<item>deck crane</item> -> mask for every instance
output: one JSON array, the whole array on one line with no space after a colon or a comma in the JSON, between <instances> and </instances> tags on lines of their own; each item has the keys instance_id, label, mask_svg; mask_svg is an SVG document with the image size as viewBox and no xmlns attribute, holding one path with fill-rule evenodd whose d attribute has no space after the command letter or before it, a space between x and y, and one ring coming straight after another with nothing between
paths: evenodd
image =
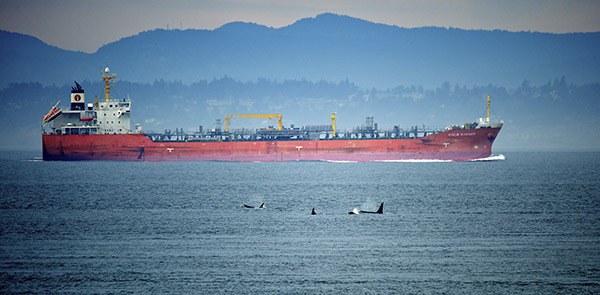
<instances>
[{"instance_id":1,"label":"deck crane","mask_svg":"<svg viewBox=\"0 0 600 295\"><path fill-rule=\"evenodd\" d=\"M281 114L277 113L278 114L229 114L225 117L224 122L224 132L229 132L230 130L230 121L232 117L247 118L269 119L278 119L278 125L277 130L279 131L283 130L283 124L282 122L283 118Z\"/></svg>"},{"instance_id":2,"label":"deck crane","mask_svg":"<svg viewBox=\"0 0 600 295\"><path fill-rule=\"evenodd\" d=\"M335 138L337 137L336 122L336 113L331 113L331 118L332 134L333 138Z\"/></svg>"}]
</instances>

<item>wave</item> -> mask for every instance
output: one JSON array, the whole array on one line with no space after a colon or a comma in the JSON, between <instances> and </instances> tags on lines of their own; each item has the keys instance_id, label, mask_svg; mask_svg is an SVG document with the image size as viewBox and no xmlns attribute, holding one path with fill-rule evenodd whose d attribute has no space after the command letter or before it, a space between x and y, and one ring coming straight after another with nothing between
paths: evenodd
<instances>
[{"instance_id":1,"label":"wave","mask_svg":"<svg viewBox=\"0 0 600 295\"><path fill-rule=\"evenodd\" d=\"M502 154L498 154L500 155L492 155L488 157L484 158L469 160L473 162L484 161L503 161L507 158Z\"/></svg>"},{"instance_id":2,"label":"wave","mask_svg":"<svg viewBox=\"0 0 600 295\"><path fill-rule=\"evenodd\" d=\"M453 162L452 160L432 159L401 159L399 160L378 160L374 162L378 162L395 163L438 163Z\"/></svg>"},{"instance_id":3,"label":"wave","mask_svg":"<svg viewBox=\"0 0 600 295\"><path fill-rule=\"evenodd\" d=\"M30 162L43 162L43 158L41 157L33 157L35 158L24 159L21 161Z\"/></svg>"}]
</instances>

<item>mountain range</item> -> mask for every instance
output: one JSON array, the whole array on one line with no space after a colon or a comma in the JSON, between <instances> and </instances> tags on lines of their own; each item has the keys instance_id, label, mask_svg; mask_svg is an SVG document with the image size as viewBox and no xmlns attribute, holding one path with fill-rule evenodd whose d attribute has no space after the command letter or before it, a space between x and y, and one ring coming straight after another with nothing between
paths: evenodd
<instances>
[{"instance_id":1,"label":"mountain range","mask_svg":"<svg viewBox=\"0 0 600 295\"><path fill-rule=\"evenodd\" d=\"M96 80L99 72L108 65L124 79L134 82L149 83L161 79L186 83L229 77L242 81L265 79L278 81L299 79L334 82L348 80L363 88L389 88L401 85L419 85L425 87L436 87L445 82L452 84L518 86L525 80L540 84L565 75L573 83L597 82L600 77L600 32L559 34L532 32L491 31L433 27L407 28L375 23L347 16L325 13L312 18L304 18L286 27L273 28L253 23L233 22L213 30L167 30L159 29L143 32L103 46L91 54L60 49L46 44L34 37L0 30L0 53L2 64L0 71L0 87L15 82L39 82L43 84L63 84L75 80Z\"/></svg>"}]
</instances>

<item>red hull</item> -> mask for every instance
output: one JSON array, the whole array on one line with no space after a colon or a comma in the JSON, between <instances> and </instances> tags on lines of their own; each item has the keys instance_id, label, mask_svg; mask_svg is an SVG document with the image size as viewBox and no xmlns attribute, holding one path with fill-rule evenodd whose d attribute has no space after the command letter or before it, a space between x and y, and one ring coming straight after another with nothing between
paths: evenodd
<instances>
[{"instance_id":1,"label":"red hull","mask_svg":"<svg viewBox=\"0 0 600 295\"><path fill-rule=\"evenodd\" d=\"M462 161L487 157L491 155L492 144L501 128L483 128L477 129L451 130L417 139L319 140L204 142L154 142L142 134L102 135L43 135L43 160L112 160L135 161L236 161L245 162L258 161L263 162L286 161L356 161L360 162L423 159Z\"/></svg>"}]
</instances>

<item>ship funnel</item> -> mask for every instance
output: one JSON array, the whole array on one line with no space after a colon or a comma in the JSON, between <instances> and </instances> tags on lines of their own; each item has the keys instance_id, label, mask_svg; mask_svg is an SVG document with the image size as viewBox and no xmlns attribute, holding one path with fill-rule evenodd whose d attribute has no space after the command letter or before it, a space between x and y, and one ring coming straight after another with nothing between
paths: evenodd
<instances>
[{"instance_id":1,"label":"ship funnel","mask_svg":"<svg viewBox=\"0 0 600 295\"><path fill-rule=\"evenodd\" d=\"M71 86L71 110L84 110L85 108L84 90L79 83L75 81L75 86Z\"/></svg>"}]
</instances>

